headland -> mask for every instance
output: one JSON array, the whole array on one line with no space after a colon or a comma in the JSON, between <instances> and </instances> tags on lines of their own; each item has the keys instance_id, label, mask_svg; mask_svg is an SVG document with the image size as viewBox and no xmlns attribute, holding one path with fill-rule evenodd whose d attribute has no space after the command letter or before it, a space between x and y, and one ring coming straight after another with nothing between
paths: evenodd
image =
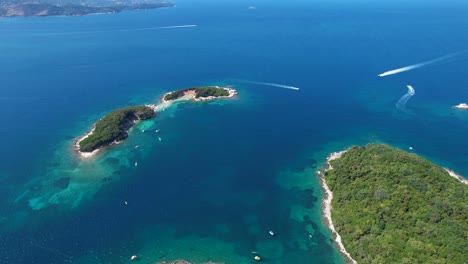
<instances>
[{"instance_id":1,"label":"headland","mask_svg":"<svg viewBox=\"0 0 468 264\"><path fill-rule=\"evenodd\" d=\"M327 167L319 173L325 194L322 205L325 221L334 235L337 246L350 263L462 263L466 260L463 246L468 228L468 217L466 193L468 184L462 177L446 170L417 155L379 144L370 144L364 147L352 147L346 151L332 154L327 160Z\"/></svg>"}]
</instances>

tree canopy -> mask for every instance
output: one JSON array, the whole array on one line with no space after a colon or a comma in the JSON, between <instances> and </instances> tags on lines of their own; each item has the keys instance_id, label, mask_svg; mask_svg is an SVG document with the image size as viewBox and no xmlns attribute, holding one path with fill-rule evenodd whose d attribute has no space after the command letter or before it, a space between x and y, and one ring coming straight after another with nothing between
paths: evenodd
<instances>
[{"instance_id":1,"label":"tree canopy","mask_svg":"<svg viewBox=\"0 0 468 264\"><path fill-rule=\"evenodd\" d=\"M79 143L80 151L85 152L91 152L103 146L110 144L115 141L123 139L128 136L127 131L133 124L133 121L140 119L148 119L155 116L155 112L150 107L144 106L130 106L122 109L114 110L105 116L95 124L95 128L92 134Z\"/></svg>"},{"instance_id":2,"label":"tree canopy","mask_svg":"<svg viewBox=\"0 0 468 264\"><path fill-rule=\"evenodd\" d=\"M340 158L331 162L333 169L328 171L325 175L326 182L334 193L332 217L336 230L342 237L343 243L347 250L358 263L467 263L468 219L468 207L466 195L467 186L451 176L442 168L421 157L383 145L372 144L365 147L353 147Z\"/></svg>"}]
</instances>

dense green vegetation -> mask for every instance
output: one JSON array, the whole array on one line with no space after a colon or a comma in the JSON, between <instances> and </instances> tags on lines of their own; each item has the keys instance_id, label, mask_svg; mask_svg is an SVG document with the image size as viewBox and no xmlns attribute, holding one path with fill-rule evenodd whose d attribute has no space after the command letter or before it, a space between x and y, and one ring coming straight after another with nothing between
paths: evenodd
<instances>
[{"instance_id":1,"label":"dense green vegetation","mask_svg":"<svg viewBox=\"0 0 468 264\"><path fill-rule=\"evenodd\" d=\"M332 217L336 229L342 237L344 245L353 258L359 263L468 263L467 243L468 239L468 207L466 195L467 186L450 176L445 170L418 156L383 145L373 145L363 147L353 147L339 159L332 162L333 169L325 173L326 181L334 194Z\"/></svg>"},{"instance_id":2,"label":"dense green vegetation","mask_svg":"<svg viewBox=\"0 0 468 264\"><path fill-rule=\"evenodd\" d=\"M155 116L155 112L150 107L144 106L132 106L112 111L95 124L95 129L91 135L83 140L79 144L81 152L90 152L103 146L109 145L112 142L124 139L128 136L127 131L133 124L135 120L142 120L151 118Z\"/></svg>"},{"instance_id":3,"label":"dense green vegetation","mask_svg":"<svg viewBox=\"0 0 468 264\"><path fill-rule=\"evenodd\" d=\"M172 92L165 95L164 99L168 101L177 99L183 96L187 91L192 90L192 89L188 88L190 89L183 89L175 91Z\"/></svg>"},{"instance_id":4,"label":"dense green vegetation","mask_svg":"<svg viewBox=\"0 0 468 264\"><path fill-rule=\"evenodd\" d=\"M179 90L166 94L167 95L163 98L166 100L173 100L177 99L181 97L188 91L195 91L195 98L214 96L215 97L228 96L229 92L222 88L220 88L212 86L206 86L204 87L197 87Z\"/></svg>"},{"instance_id":5,"label":"dense green vegetation","mask_svg":"<svg viewBox=\"0 0 468 264\"><path fill-rule=\"evenodd\" d=\"M229 95L229 92L222 88L214 87L200 87L195 89L196 93L196 98L203 97L207 97L212 96L216 97L227 96Z\"/></svg>"}]
</instances>

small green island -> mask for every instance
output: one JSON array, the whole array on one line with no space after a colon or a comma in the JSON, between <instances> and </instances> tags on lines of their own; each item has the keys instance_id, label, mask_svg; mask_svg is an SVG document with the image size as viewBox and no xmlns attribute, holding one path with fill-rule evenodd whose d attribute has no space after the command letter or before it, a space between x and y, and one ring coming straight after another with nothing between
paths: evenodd
<instances>
[{"instance_id":1,"label":"small green island","mask_svg":"<svg viewBox=\"0 0 468 264\"><path fill-rule=\"evenodd\" d=\"M75 147L80 155L84 157L92 156L95 152L102 148L121 141L128 137L128 130L134 125L136 121L150 119L156 116L156 112L169 106L176 101L186 101L191 100L196 101L211 100L221 98L229 98L234 96L238 93L234 89L215 86L205 86L183 89L167 93L162 98L160 104L156 105L148 104L150 105L130 106L112 111L94 124L94 128L88 133L76 141Z\"/></svg>"},{"instance_id":2,"label":"small green island","mask_svg":"<svg viewBox=\"0 0 468 264\"><path fill-rule=\"evenodd\" d=\"M468 215L467 184L463 178L418 156L382 144L371 144L364 147L354 147L344 152L332 154L328 160L328 167L323 174L319 172L326 195L323 205L325 221L329 215L328 224L342 253L353 263L467 263ZM331 205L326 203L327 199L331 199Z\"/></svg>"},{"instance_id":3,"label":"small green island","mask_svg":"<svg viewBox=\"0 0 468 264\"><path fill-rule=\"evenodd\" d=\"M82 152L92 152L102 147L124 139L128 137L128 129L133 126L134 122L138 120L143 120L153 118L155 115L155 111L149 106L130 106L110 112L95 124L94 129L87 135L79 141L79 150Z\"/></svg>"},{"instance_id":4,"label":"small green island","mask_svg":"<svg viewBox=\"0 0 468 264\"><path fill-rule=\"evenodd\" d=\"M204 86L200 87L195 87L184 89L179 90L167 93L163 97L162 101L171 101L183 98L196 100L194 101L208 100L216 98L225 98L234 96L237 93L234 89L215 86Z\"/></svg>"}]
</instances>

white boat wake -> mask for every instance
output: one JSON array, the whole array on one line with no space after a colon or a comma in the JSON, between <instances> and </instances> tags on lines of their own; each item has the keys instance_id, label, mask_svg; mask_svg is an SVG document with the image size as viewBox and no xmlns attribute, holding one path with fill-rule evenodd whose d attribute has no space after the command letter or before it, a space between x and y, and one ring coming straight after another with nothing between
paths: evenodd
<instances>
[{"instance_id":1,"label":"white boat wake","mask_svg":"<svg viewBox=\"0 0 468 264\"><path fill-rule=\"evenodd\" d=\"M159 27L159 29L166 29L181 28L186 28L197 27L197 25L179 25L177 26L171 26Z\"/></svg>"},{"instance_id":2,"label":"white boat wake","mask_svg":"<svg viewBox=\"0 0 468 264\"><path fill-rule=\"evenodd\" d=\"M242 80L242 82L253 84L268 86L281 88L295 90L299 90L300 88L298 87L286 85L274 83L264 82L258 82L254 81Z\"/></svg>"},{"instance_id":3,"label":"white boat wake","mask_svg":"<svg viewBox=\"0 0 468 264\"><path fill-rule=\"evenodd\" d=\"M400 110L405 111L403 112L408 112L406 108L406 105L410 98L415 95L415 90L411 85L407 85L408 91L407 93L400 98L396 104L396 107Z\"/></svg>"},{"instance_id":4,"label":"white boat wake","mask_svg":"<svg viewBox=\"0 0 468 264\"><path fill-rule=\"evenodd\" d=\"M385 72L378 75L379 77L383 77L400 73L420 68L426 66L436 63L444 61L449 59L466 52L467 51L463 51L461 52L457 52L431 60L411 65L396 69L388 71Z\"/></svg>"},{"instance_id":5,"label":"white boat wake","mask_svg":"<svg viewBox=\"0 0 468 264\"><path fill-rule=\"evenodd\" d=\"M198 27L196 26L198 25L177 25L173 26L152 27L140 28L118 29L105 30L95 31L80 31L72 32L50 33L42 33L38 35L44 36L48 35L52 36L71 35L75 35L96 34L109 33L118 32L122 32L143 31L147 31L154 30L167 29L188 28Z\"/></svg>"}]
</instances>

